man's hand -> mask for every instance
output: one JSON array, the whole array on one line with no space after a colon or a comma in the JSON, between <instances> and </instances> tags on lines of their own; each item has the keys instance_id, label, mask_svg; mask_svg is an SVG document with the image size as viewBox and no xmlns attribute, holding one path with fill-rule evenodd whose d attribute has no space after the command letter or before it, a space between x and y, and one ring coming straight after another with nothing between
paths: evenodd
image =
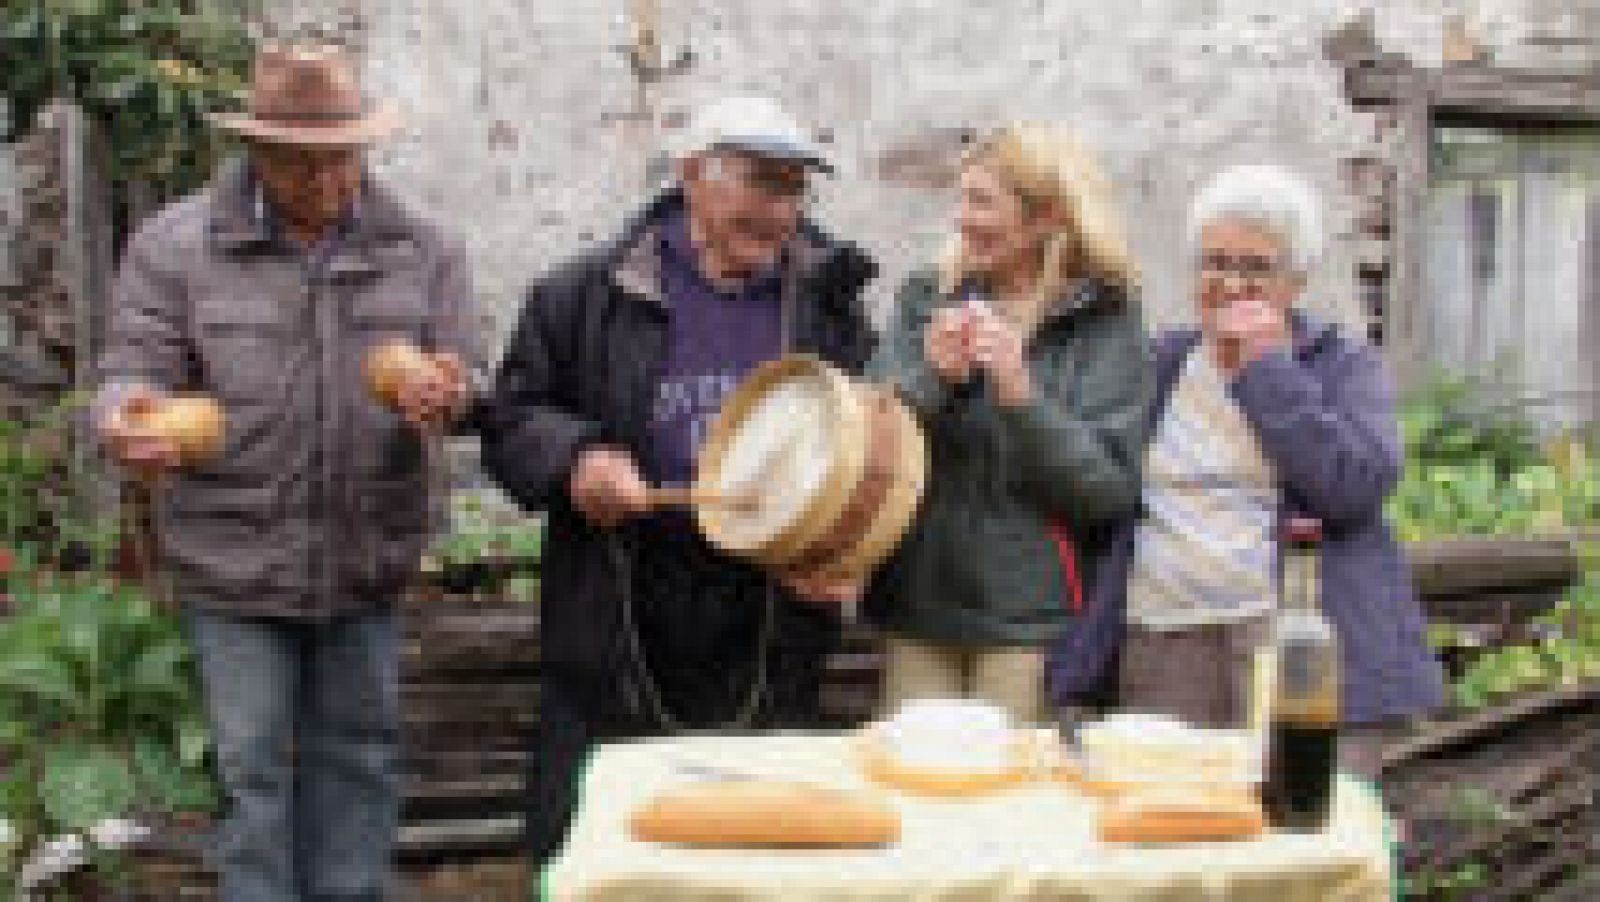
<instances>
[{"instance_id":1,"label":"man's hand","mask_svg":"<svg viewBox=\"0 0 1600 902\"><path fill-rule=\"evenodd\" d=\"M154 479L180 465L181 455L178 443L170 438L155 435L138 428L135 424L140 415L149 411L162 400L162 396L148 387L131 387L103 417L97 425L112 455L119 464L144 479Z\"/></svg>"},{"instance_id":2,"label":"man's hand","mask_svg":"<svg viewBox=\"0 0 1600 902\"><path fill-rule=\"evenodd\" d=\"M923 338L924 354L931 368L942 381L952 386L964 384L970 379L974 364L967 348L968 317L965 310L957 307L945 307L935 311L925 329Z\"/></svg>"},{"instance_id":3,"label":"man's hand","mask_svg":"<svg viewBox=\"0 0 1600 902\"><path fill-rule=\"evenodd\" d=\"M972 318L970 352L976 365L987 373L997 402L1004 406L1016 406L1027 403L1033 396L1032 378L1026 354L1026 341L1021 332L1007 320L984 306L973 306L968 315Z\"/></svg>"},{"instance_id":4,"label":"man's hand","mask_svg":"<svg viewBox=\"0 0 1600 902\"><path fill-rule=\"evenodd\" d=\"M610 528L647 512L651 508L648 487L631 458L622 450L609 446L592 446L582 452L569 480L569 493L575 508L598 527Z\"/></svg>"},{"instance_id":5,"label":"man's hand","mask_svg":"<svg viewBox=\"0 0 1600 902\"><path fill-rule=\"evenodd\" d=\"M1220 356L1219 365L1228 375L1233 375L1255 360L1267 354L1288 348L1290 340L1290 329L1286 311L1270 302L1243 299L1217 309L1215 322L1216 344Z\"/></svg>"},{"instance_id":6,"label":"man's hand","mask_svg":"<svg viewBox=\"0 0 1600 902\"><path fill-rule=\"evenodd\" d=\"M811 576L807 577L787 576L781 580L784 586L792 592L799 600L816 604L843 607L853 606L859 602L863 593L864 587L860 581L824 576Z\"/></svg>"},{"instance_id":7,"label":"man's hand","mask_svg":"<svg viewBox=\"0 0 1600 902\"><path fill-rule=\"evenodd\" d=\"M428 355L435 365L404 380L396 389L395 403L402 417L421 432L436 431L453 421L465 408L469 395L465 366L457 356L448 352L438 352Z\"/></svg>"}]
</instances>

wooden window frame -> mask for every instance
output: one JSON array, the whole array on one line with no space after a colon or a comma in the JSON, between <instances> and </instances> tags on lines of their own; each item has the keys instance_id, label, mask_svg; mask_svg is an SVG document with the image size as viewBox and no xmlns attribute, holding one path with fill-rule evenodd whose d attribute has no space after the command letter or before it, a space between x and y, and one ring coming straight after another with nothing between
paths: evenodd
<instances>
[{"instance_id":1,"label":"wooden window frame","mask_svg":"<svg viewBox=\"0 0 1600 902\"><path fill-rule=\"evenodd\" d=\"M1358 40L1358 46L1342 48L1347 97L1357 109L1390 109L1393 117L1393 173L1387 205L1390 251L1380 324L1391 363L1402 383L1409 384L1422 358L1417 327L1421 310L1421 269L1425 236L1424 207L1431 180L1431 149L1437 125L1470 125L1509 130L1521 128L1600 127L1600 66L1584 72L1520 69L1479 62L1450 63L1436 69L1416 66L1403 56L1378 52L1370 42ZM1600 341L1600 315L1587 317L1586 331ZM1600 304L1599 289L1591 283L1591 309Z\"/></svg>"}]
</instances>

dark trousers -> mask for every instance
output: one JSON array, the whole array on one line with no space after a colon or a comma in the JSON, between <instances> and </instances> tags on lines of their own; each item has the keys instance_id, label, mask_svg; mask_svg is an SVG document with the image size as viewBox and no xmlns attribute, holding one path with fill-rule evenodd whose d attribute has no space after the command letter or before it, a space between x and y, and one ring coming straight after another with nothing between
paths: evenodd
<instances>
[{"instance_id":1,"label":"dark trousers","mask_svg":"<svg viewBox=\"0 0 1600 902\"><path fill-rule=\"evenodd\" d=\"M668 734L648 705L640 705L625 666L610 669L551 668L541 678L538 719L530 735L525 824L527 846L535 867L543 867L559 852L574 814L584 764L596 745L617 740ZM737 654L690 664L680 662L658 674L665 709L692 728L715 728L731 717L746 698L754 665L748 654ZM768 667L768 689L748 726L755 729L816 727L820 721L819 688L824 651L811 644L779 644L772 652Z\"/></svg>"}]
</instances>

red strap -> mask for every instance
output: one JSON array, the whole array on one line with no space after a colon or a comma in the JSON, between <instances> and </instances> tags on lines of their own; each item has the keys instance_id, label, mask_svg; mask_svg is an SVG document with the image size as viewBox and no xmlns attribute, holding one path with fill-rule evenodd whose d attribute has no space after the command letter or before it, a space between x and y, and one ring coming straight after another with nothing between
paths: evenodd
<instances>
[{"instance_id":1,"label":"red strap","mask_svg":"<svg viewBox=\"0 0 1600 902\"><path fill-rule=\"evenodd\" d=\"M1084 607L1083 588L1078 565L1078 555L1075 543L1067 529L1059 520L1051 519L1049 526L1050 535L1055 545L1069 591L1071 609L1074 614L1081 614Z\"/></svg>"}]
</instances>

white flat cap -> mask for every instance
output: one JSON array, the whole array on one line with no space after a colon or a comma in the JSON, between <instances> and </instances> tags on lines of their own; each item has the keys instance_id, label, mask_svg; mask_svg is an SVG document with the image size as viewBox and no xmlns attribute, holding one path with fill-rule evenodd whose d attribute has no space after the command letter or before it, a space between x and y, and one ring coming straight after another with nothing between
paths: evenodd
<instances>
[{"instance_id":1,"label":"white flat cap","mask_svg":"<svg viewBox=\"0 0 1600 902\"><path fill-rule=\"evenodd\" d=\"M735 96L713 102L697 110L673 144L674 155L680 159L720 149L736 150L771 158L797 162L825 172L832 172L833 168L822 149L798 122L772 99L756 96Z\"/></svg>"}]
</instances>

